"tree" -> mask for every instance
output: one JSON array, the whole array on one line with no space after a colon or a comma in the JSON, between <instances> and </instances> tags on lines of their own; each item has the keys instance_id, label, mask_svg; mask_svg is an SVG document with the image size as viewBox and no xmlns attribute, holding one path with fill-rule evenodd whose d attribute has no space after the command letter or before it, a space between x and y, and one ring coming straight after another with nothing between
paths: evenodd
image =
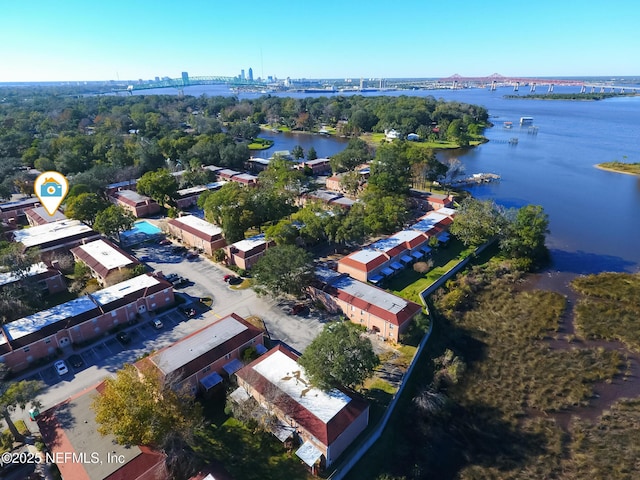
<instances>
[{"instance_id":1,"label":"tree","mask_svg":"<svg viewBox=\"0 0 640 480\"><path fill-rule=\"evenodd\" d=\"M409 190L411 175L411 170L408 158L406 152L408 148L406 142L394 142L394 143L383 145L377 149L375 158L371 165L371 172L368 182L369 186L384 194L407 194Z\"/></svg>"},{"instance_id":2,"label":"tree","mask_svg":"<svg viewBox=\"0 0 640 480\"><path fill-rule=\"evenodd\" d=\"M177 434L186 439L190 439L193 431L201 423L202 415L200 407L189 395L174 390L163 382L158 372L150 368L140 371L132 364L125 364L123 368L117 372L115 377L105 379L103 391L93 399L92 407L96 414L96 421L99 425L98 432L102 435L114 435L117 442L122 445L148 445L156 447L162 446L166 439L173 434Z\"/></svg>"},{"instance_id":3,"label":"tree","mask_svg":"<svg viewBox=\"0 0 640 480\"><path fill-rule=\"evenodd\" d=\"M304 151L302 147L303 146L297 145L292 149L291 153L293 157L297 160L303 158L304 158Z\"/></svg>"},{"instance_id":4,"label":"tree","mask_svg":"<svg viewBox=\"0 0 640 480\"><path fill-rule=\"evenodd\" d=\"M101 198L96 193L83 193L68 199L65 211L65 215L70 218L79 220L84 222L91 226L94 224L97 214L106 208L109 204Z\"/></svg>"},{"instance_id":5,"label":"tree","mask_svg":"<svg viewBox=\"0 0 640 480\"><path fill-rule=\"evenodd\" d=\"M265 232L266 238L274 240L278 246L287 244L294 245L299 235L299 230L290 220L284 219L273 225L267 228Z\"/></svg>"},{"instance_id":6,"label":"tree","mask_svg":"<svg viewBox=\"0 0 640 480\"><path fill-rule=\"evenodd\" d=\"M306 157L308 161L315 160L318 158L317 153L314 147L312 146L307 150L307 154Z\"/></svg>"},{"instance_id":7,"label":"tree","mask_svg":"<svg viewBox=\"0 0 640 480\"><path fill-rule=\"evenodd\" d=\"M361 175L357 172L353 171L349 171L342 174L340 178L340 187L343 192L352 197L356 197L362 186L362 179Z\"/></svg>"},{"instance_id":8,"label":"tree","mask_svg":"<svg viewBox=\"0 0 640 480\"><path fill-rule=\"evenodd\" d=\"M39 408L42 406L36 397L38 393L44 386L41 382L37 381L25 380L17 382L10 382L4 381L8 370L4 364L0 364L0 411L7 425L15 440L20 442L25 437L19 433L11 418L11 414L18 406L24 411L28 405Z\"/></svg>"},{"instance_id":9,"label":"tree","mask_svg":"<svg viewBox=\"0 0 640 480\"><path fill-rule=\"evenodd\" d=\"M374 351L370 340L362 336L363 328L349 322L340 323L327 325L321 333L313 340L299 360L300 365L304 368L310 380L315 386L327 390L342 385L350 387L361 385L373 372L380 362Z\"/></svg>"},{"instance_id":10,"label":"tree","mask_svg":"<svg viewBox=\"0 0 640 480\"><path fill-rule=\"evenodd\" d=\"M507 226L506 220L503 214L493 201L489 200L481 201L471 197L462 201L453 223L450 228L450 232L457 237L466 245L480 245L488 241L501 235Z\"/></svg>"},{"instance_id":11,"label":"tree","mask_svg":"<svg viewBox=\"0 0 640 480\"><path fill-rule=\"evenodd\" d=\"M514 218L509 225L500 241L500 248L509 256L515 258L527 258L534 262L545 261L548 257L548 251L545 245L546 234L549 233L548 227L549 223L548 216L544 211L542 206L534 205L526 205L518 210Z\"/></svg>"},{"instance_id":12,"label":"tree","mask_svg":"<svg viewBox=\"0 0 640 480\"><path fill-rule=\"evenodd\" d=\"M94 228L105 235L113 237L115 235L120 242L120 234L123 232L131 229L135 221L135 217L121 206L111 205L104 210L98 213L95 219Z\"/></svg>"},{"instance_id":13,"label":"tree","mask_svg":"<svg viewBox=\"0 0 640 480\"><path fill-rule=\"evenodd\" d=\"M142 194L147 195L156 201L159 205L175 205L176 193L178 189L178 183L173 175L166 169L159 169L155 171L145 173L137 182L137 191Z\"/></svg>"},{"instance_id":14,"label":"tree","mask_svg":"<svg viewBox=\"0 0 640 480\"><path fill-rule=\"evenodd\" d=\"M313 260L311 255L303 249L292 245L280 245L268 249L266 253L256 264L253 268L253 275L259 292L268 293L276 297L285 294L298 296L302 294L313 278Z\"/></svg>"},{"instance_id":15,"label":"tree","mask_svg":"<svg viewBox=\"0 0 640 480\"><path fill-rule=\"evenodd\" d=\"M370 162L372 159L371 151L367 143L360 139L351 139L343 151L331 157L330 164L333 172L336 173L351 170L361 164Z\"/></svg>"}]
</instances>

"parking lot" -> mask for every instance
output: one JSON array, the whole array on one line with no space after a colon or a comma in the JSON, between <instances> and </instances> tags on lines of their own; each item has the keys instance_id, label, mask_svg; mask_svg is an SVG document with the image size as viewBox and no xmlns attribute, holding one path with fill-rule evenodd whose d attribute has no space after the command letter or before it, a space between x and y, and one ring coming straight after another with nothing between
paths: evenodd
<instances>
[{"instance_id":1,"label":"parking lot","mask_svg":"<svg viewBox=\"0 0 640 480\"><path fill-rule=\"evenodd\" d=\"M168 339L173 339L172 331L186 320L185 316L177 310L173 310L158 317L164 325L160 330L154 327L151 320L146 320L124 330L132 340L126 345L113 336L93 344L81 350L69 350L65 356L65 362L69 372L61 376L56 372L53 362L48 366L43 368L29 376L27 380L39 380L49 386L54 385L62 381L70 381L74 379L75 375L92 366L105 367L112 363L114 359L123 359L123 363L133 361L139 356L150 348L157 349L160 345L173 343Z\"/></svg>"}]
</instances>

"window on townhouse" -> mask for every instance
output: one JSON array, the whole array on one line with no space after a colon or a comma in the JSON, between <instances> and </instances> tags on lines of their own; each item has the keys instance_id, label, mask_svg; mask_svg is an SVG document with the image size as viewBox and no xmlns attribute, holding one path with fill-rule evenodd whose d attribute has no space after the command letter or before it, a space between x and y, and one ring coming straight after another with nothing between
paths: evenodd
<instances>
[{"instance_id":1,"label":"window on townhouse","mask_svg":"<svg viewBox=\"0 0 640 480\"><path fill-rule=\"evenodd\" d=\"M232 354L226 354L225 357L225 359L228 359L226 360L230 359L231 355Z\"/></svg>"},{"instance_id":2,"label":"window on townhouse","mask_svg":"<svg viewBox=\"0 0 640 480\"><path fill-rule=\"evenodd\" d=\"M202 370L202 373L206 373L210 371L211 370L211 366L210 365L206 367Z\"/></svg>"},{"instance_id":3,"label":"window on townhouse","mask_svg":"<svg viewBox=\"0 0 640 480\"><path fill-rule=\"evenodd\" d=\"M27 353L30 351L30 347L26 346L28 347L24 347L23 350L26 354Z\"/></svg>"},{"instance_id":4,"label":"window on townhouse","mask_svg":"<svg viewBox=\"0 0 640 480\"><path fill-rule=\"evenodd\" d=\"M46 344L50 344L51 342L51 338L47 338L44 343Z\"/></svg>"}]
</instances>

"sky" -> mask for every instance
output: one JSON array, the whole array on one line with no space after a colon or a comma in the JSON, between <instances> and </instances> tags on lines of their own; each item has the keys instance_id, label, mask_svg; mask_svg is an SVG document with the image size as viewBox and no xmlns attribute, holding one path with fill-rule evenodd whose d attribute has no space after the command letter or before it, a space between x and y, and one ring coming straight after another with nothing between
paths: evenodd
<instances>
[{"instance_id":1,"label":"sky","mask_svg":"<svg viewBox=\"0 0 640 480\"><path fill-rule=\"evenodd\" d=\"M440 78L457 74L469 77L498 73L510 77L625 76L640 75L640 38L636 29L640 18L636 0L595 1L589 0L484 1L378 0L265 1L193 0L187 2L158 0L99 1L59 0L0 0L0 82L124 80L152 79L156 76L178 78L184 70L191 76L236 76L252 67L254 77L307 78Z\"/></svg>"}]
</instances>

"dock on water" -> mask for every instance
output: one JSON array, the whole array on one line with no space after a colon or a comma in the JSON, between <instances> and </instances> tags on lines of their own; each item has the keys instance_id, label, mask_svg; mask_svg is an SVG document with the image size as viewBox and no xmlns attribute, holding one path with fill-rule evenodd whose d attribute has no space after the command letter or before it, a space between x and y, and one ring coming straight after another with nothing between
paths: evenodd
<instances>
[{"instance_id":1,"label":"dock on water","mask_svg":"<svg viewBox=\"0 0 640 480\"><path fill-rule=\"evenodd\" d=\"M501 177L499 175L491 173L478 173L462 179L457 179L451 182L450 185L455 187L459 186L476 185L493 182L495 181L499 181Z\"/></svg>"}]
</instances>

